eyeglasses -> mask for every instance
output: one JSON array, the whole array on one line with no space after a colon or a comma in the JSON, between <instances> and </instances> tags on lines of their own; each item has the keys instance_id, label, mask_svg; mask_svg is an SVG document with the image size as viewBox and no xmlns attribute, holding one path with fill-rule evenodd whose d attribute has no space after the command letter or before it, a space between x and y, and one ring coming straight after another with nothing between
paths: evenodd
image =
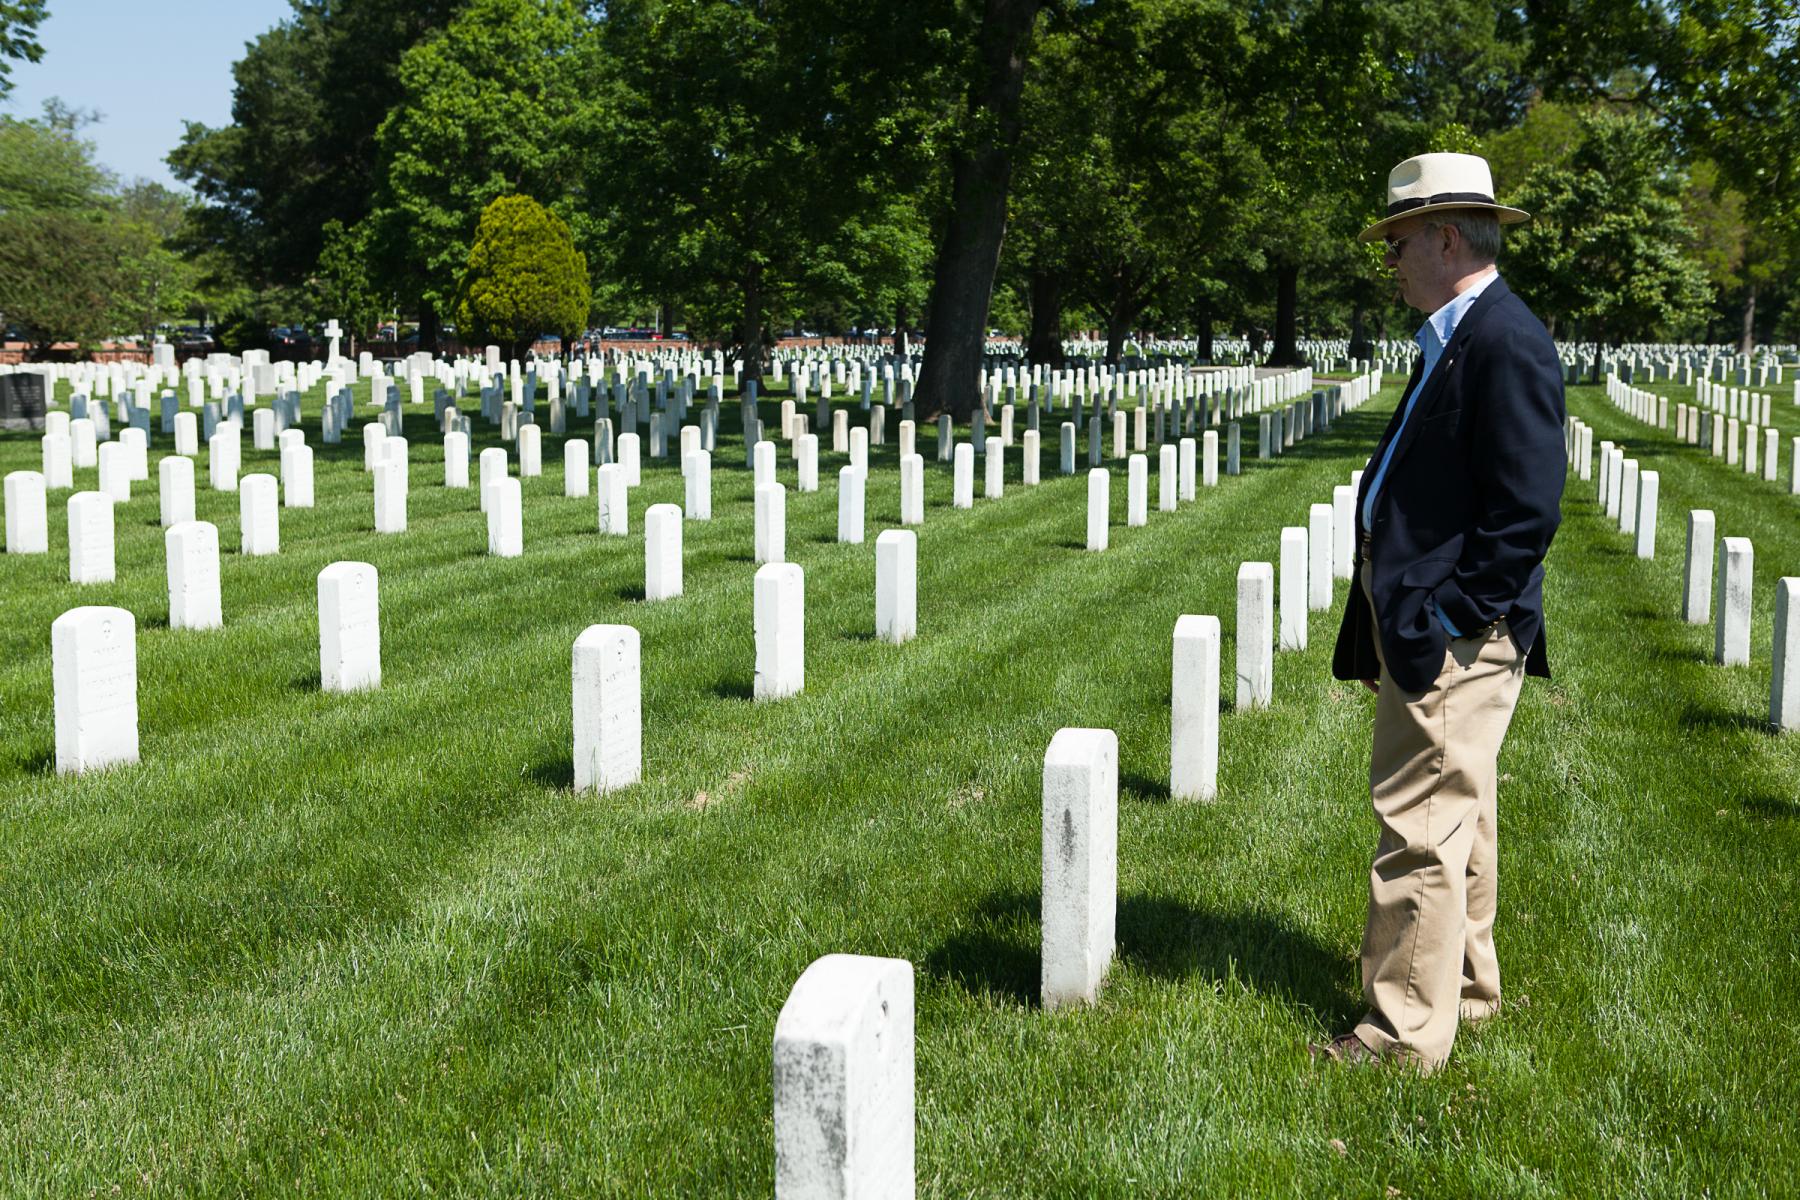
<instances>
[{"instance_id":1,"label":"eyeglasses","mask_svg":"<svg viewBox=\"0 0 1800 1200\"><path fill-rule=\"evenodd\" d=\"M1437 227L1435 226L1427 225L1402 238L1397 240L1390 238L1383 239L1387 254L1398 259L1403 252L1405 245L1414 238Z\"/></svg>"}]
</instances>

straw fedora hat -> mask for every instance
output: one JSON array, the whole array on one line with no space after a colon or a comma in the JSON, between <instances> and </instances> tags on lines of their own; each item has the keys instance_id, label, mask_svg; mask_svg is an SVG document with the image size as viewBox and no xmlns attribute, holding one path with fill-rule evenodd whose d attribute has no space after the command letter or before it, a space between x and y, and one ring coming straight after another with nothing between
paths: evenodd
<instances>
[{"instance_id":1,"label":"straw fedora hat","mask_svg":"<svg viewBox=\"0 0 1800 1200\"><path fill-rule=\"evenodd\" d=\"M1387 214L1357 236L1359 242L1368 242L1383 236L1385 230L1405 218L1451 209L1476 209L1494 212L1502 225L1520 223L1529 219L1528 212L1496 203L1488 161L1477 155L1447 152L1422 154L1405 160L1390 171L1387 186Z\"/></svg>"}]
</instances>

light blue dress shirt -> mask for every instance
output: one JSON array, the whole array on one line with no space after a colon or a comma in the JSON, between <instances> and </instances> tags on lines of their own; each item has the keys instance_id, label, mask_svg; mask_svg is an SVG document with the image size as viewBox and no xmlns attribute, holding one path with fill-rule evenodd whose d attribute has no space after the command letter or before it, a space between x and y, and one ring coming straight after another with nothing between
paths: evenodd
<instances>
[{"instance_id":1,"label":"light blue dress shirt","mask_svg":"<svg viewBox=\"0 0 1800 1200\"><path fill-rule=\"evenodd\" d=\"M1486 288L1499 278L1498 272L1490 270L1486 275L1431 314L1417 332L1415 339L1422 351L1422 365L1417 382L1406 398L1401 423L1388 445L1366 493L1361 515L1363 530L1371 530L1375 502L1401 435L1417 401L1461 319ZM1462 636L1434 603L1433 609L1444 628L1454 637Z\"/></svg>"}]
</instances>

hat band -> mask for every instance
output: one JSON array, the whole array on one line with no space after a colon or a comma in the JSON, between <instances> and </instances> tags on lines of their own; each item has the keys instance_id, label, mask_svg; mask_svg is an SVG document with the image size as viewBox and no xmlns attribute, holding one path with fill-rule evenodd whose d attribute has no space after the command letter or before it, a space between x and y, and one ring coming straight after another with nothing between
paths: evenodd
<instances>
[{"instance_id":1,"label":"hat band","mask_svg":"<svg viewBox=\"0 0 1800 1200\"><path fill-rule=\"evenodd\" d=\"M1489 195L1477 192L1441 192L1427 198L1413 197L1390 203L1387 209L1387 217L1392 218L1412 209L1426 206L1453 203L1473 203L1489 205L1496 205L1495 199Z\"/></svg>"}]
</instances>

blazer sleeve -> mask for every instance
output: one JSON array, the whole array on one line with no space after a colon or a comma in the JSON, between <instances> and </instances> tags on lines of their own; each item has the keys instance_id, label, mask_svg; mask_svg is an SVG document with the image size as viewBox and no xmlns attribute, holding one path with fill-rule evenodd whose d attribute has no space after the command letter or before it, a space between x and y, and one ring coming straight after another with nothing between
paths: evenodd
<instances>
[{"instance_id":1,"label":"blazer sleeve","mask_svg":"<svg viewBox=\"0 0 1800 1200\"><path fill-rule=\"evenodd\" d=\"M1507 617L1530 584L1560 522L1560 499L1566 475L1562 371L1551 341L1527 314L1522 321L1506 322L1466 364L1464 379L1474 404L1464 403L1473 419L1469 464L1476 515L1453 572L1432 594L1443 615L1460 630L1473 631Z\"/></svg>"}]
</instances>

